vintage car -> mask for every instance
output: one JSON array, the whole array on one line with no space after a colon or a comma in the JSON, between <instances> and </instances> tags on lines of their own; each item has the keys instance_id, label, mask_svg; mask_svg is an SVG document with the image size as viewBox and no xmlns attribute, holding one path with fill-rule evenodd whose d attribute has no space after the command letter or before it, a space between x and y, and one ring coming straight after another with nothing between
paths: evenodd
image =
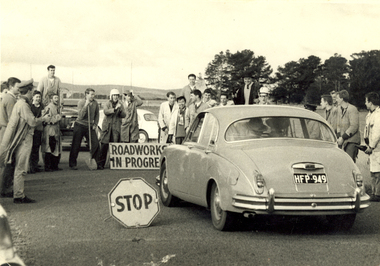
<instances>
[{"instance_id":1,"label":"vintage car","mask_svg":"<svg viewBox=\"0 0 380 266\"><path fill-rule=\"evenodd\" d=\"M228 230L232 228L237 217L252 217L256 215L317 215L326 216L328 222L336 228L347 230L351 228L355 220L356 214L369 206L369 197L365 192L363 178L358 168L349 156L337 146L336 137L332 129L322 117L316 113L301 108L285 106L257 105L253 106L236 106L211 108L197 115L182 145L170 145L164 150L160 159L160 174L159 181L161 202L166 206L175 206L179 199L209 208L211 211L212 223L217 230Z\"/></svg>"},{"instance_id":2,"label":"vintage car","mask_svg":"<svg viewBox=\"0 0 380 266\"><path fill-rule=\"evenodd\" d=\"M0 265L26 266L22 260L18 255L16 252L13 241L12 236L11 229L8 221L7 214L3 207L0 204Z\"/></svg>"}]
</instances>

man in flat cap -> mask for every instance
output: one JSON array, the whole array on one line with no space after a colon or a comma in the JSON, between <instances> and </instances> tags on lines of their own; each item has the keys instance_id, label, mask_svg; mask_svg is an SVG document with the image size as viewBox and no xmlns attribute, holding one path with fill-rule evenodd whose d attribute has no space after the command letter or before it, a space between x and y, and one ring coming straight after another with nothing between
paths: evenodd
<instances>
[{"instance_id":1,"label":"man in flat cap","mask_svg":"<svg viewBox=\"0 0 380 266\"><path fill-rule=\"evenodd\" d=\"M61 82L59 78L55 76L55 66L50 64L47 68L48 72L48 76L41 79L41 80L38 85L37 90L41 92L42 96L42 102L44 106L47 106L50 102L50 95L52 94L56 94L60 97L60 90ZM59 99L58 106L60 106L60 101Z\"/></svg>"},{"instance_id":2,"label":"man in flat cap","mask_svg":"<svg viewBox=\"0 0 380 266\"><path fill-rule=\"evenodd\" d=\"M5 167L6 164L11 164L13 160L15 161L14 184L13 193L14 203L18 204L29 203L33 203L36 201L27 197L24 193L24 177L27 173L33 141L34 128L39 124L47 120L47 116L36 118L31 111L30 102L33 95L32 91L33 87L33 79L21 82L18 87L19 87L20 96L14 107L7 127L0 145L0 167Z\"/></svg>"}]
</instances>

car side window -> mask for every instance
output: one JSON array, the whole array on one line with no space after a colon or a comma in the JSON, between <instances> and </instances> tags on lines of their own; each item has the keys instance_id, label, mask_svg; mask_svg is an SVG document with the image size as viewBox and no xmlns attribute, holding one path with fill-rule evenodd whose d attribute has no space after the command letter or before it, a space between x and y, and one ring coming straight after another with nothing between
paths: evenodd
<instances>
[{"instance_id":1,"label":"car side window","mask_svg":"<svg viewBox=\"0 0 380 266\"><path fill-rule=\"evenodd\" d=\"M187 135L187 136L184 142L193 142L197 143L202 129L202 127L204 120L204 113L202 113L198 115L194 121L191 126L190 131Z\"/></svg>"},{"instance_id":2,"label":"car side window","mask_svg":"<svg viewBox=\"0 0 380 266\"><path fill-rule=\"evenodd\" d=\"M200 137L198 142L203 146L215 145L218 129L218 122L217 120L212 114L208 113L205 120L203 127L204 129Z\"/></svg>"}]
</instances>

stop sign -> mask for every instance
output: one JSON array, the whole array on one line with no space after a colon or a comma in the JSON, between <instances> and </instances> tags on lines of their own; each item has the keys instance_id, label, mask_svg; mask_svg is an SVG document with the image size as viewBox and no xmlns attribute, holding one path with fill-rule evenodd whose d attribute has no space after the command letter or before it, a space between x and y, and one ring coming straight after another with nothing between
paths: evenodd
<instances>
[{"instance_id":1,"label":"stop sign","mask_svg":"<svg viewBox=\"0 0 380 266\"><path fill-rule=\"evenodd\" d=\"M127 227L148 227L154 219L159 214L159 204L157 192L153 187L142 178L125 178L119 180L113 188L108 194L110 210L111 215L122 224Z\"/></svg>"}]
</instances>

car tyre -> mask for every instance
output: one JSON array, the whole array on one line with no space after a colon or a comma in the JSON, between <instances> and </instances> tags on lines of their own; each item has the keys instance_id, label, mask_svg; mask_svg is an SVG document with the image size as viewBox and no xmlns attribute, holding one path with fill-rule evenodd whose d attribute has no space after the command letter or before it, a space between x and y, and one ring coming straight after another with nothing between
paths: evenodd
<instances>
[{"instance_id":1,"label":"car tyre","mask_svg":"<svg viewBox=\"0 0 380 266\"><path fill-rule=\"evenodd\" d=\"M223 231L227 231L233 229L236 219L236 214L234 213L222 210L220 206L220 199L221 201L220 193L218 187L216 183L215 182L212 186L211 193L211 197L210 201L211 205L211 215L213 226L218 230Z\"/></svg>"},{"instance_id":2,"label":"car tyre","mask_svg":"<svg viewBox=\"0 0 380 266\"><path fill-rule=\"evenodd\" d=\"M173 207L178 205L179 199L172 195L169 190L168 185L168 180L166 168L166 163L163 163L161 167L160 176L160 198L164 206L169 207Z\"/></svg>"},{"instance_id":3,"label":"car tyre","mask_svg":"<svg viewBox=\"0 0 380 266\"><path fill-rule=\"evenodd\" d=\"M145 143L149 142L149 137L146 131L142 130L139 130L139 137L138 142L141 143Z\"/></svg>"},{"instance_id":4,"label":"car tyre","mask_svg":"<svg viewBox=\"0 0 380 266\"><path fill-rule=\"evenodd\" d=\"M341 231L347 231L351 229L355 221L356 215L357 214L347 214L345 215L327 215L326 218L329 224L335 229Z\"/></svg>"}]
</instances>

